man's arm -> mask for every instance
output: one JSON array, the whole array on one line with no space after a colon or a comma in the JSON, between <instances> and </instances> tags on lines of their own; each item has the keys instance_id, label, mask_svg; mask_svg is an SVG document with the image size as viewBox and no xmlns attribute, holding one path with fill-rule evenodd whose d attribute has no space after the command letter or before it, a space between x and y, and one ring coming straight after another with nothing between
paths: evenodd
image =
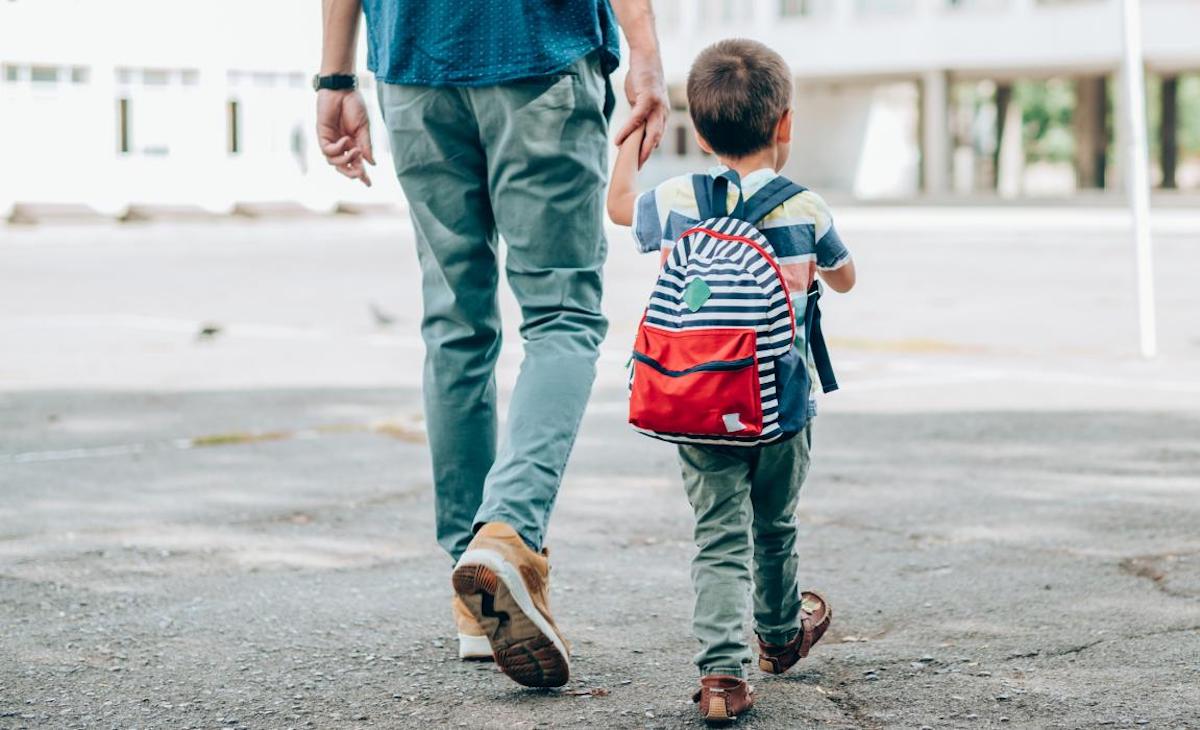
<instances>
[{"instance_id":1,"label":"man's arm","mask_svg":"<svg viewBox=\"0 0 1200 730\"><path fill-rule=\"evenodd\" d=\"M613 223L626 226L632 225L637 196L636 179L640 149L644 138L645 130L641 127L628 136L620 146L611 176L607 199L607 209L609 217Z\"/></svg>"},{"instance_id":2,"label":"man's arm","mask_svg":"<svg viewBox=\"0 0 1200 730\"><path fill-rule=\"evenodd\" d=\"M615 137L616 144L620 147L635 129L645 126L645 133L639 151L637 167L641 167L659 143L664 133L669 106L651 5L651 0L610 0L630 47L630 65L626 76L625 89L632 111L630 118Z\"/></svg>"},{"instance_id":3,"label":"man's arm","mask_svg":"<svg viewBox=\"0 0 1200 730\"><path fill-rule=\"evenodd\" d=\"M317 92L317 129L319 145L328 162L342 174L352 179L360 179L368 188L371 184L364 162L375 164L370 140L368 116L364 100L357 90L344 91L324 89ZM323 34L320 75L354 74L357 31L362 0L322 0Z\"/></svg>"}]
</instances>

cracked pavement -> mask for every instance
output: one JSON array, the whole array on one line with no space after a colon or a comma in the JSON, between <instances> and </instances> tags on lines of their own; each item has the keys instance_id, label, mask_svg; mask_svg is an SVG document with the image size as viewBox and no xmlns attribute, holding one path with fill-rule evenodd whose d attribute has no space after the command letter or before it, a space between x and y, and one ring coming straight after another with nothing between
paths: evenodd
<instances>
[{"instance_id":1,"label":"cracked pavement","mask_svg":"<svg viewBox=\"0 0 1200 730\"><path fill-rule=\"evenodd\" d=\"M699 728L691 704L690 517L670 448L632 433L623 423L620 355L636 321L647 263L614 250L608 285L613 334L550 530L555 616L575 648L572 683L560 692L523 691L486 664L457 662L449 611L449 562L433 545L429 471L422 441L414 270L405 222L387 219L310 223L35 229L0 241L0 423L0 728L442 728ZM814 468L800 505L802 582L827 594L836 610L832 629L810 658L781 678L751 673L760 704L740 725L749 728L1200 728L1200 296L1187 275L1200 261L1194 241L1167 237L1162 243L1163 358L1144 364L1128 356L1123 306L1108 287L1087 288L1081 276L1055 295L1060 315L1040 320L1048 278L1082 250L1125 255L1120 238L1067 239L1046 261L1027 297L999 306L982 278L1009 256L1004 231L957 242L954 228L906 238L851 223L843 227L864 272L863 290L826 306L844 391L825 400L816 426ZM896 302L935 263L947 283ZM509 344L501 361L501 383L514 373L520 345ZM397 316L386 330L370 319L368 301ZM200 323L219 323L219 336L197 340Z\"/></svg>"}]
</instances>

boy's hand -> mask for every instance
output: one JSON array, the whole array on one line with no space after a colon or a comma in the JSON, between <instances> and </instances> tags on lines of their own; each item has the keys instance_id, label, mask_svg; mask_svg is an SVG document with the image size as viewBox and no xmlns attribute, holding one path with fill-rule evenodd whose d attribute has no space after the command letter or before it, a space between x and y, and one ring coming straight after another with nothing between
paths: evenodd
<instances>
[{"instance_id":1,"label":"boy's hand","mask_svg":"<svg viewBox=\"0 0 1200 730\"><path fill-rule=\"evenodd\" d=\"M651 53L631 51L630 66L625 82L626 96L632 108L631 116L616 136L615 143L620 147L635 130L644 128L644 135L639 149L637 169L641 168L663 137L669 106L661 61L656 51Z\"/></svg>"},{"instance_id":2,"label":"boy's hand","mask_svg":"<svg viewBox=\"0 0 1200 730\"><path fill-rule=\"evenodd\" d=\"M364 100L358 91L342 91L323 89L318 92L317 103L317 131L320 148L327 161L342 174L352 179L360 179L367 187L371 186L365 163L375 164L370 140L368 115Z\"/></svg>"}]
</instances>

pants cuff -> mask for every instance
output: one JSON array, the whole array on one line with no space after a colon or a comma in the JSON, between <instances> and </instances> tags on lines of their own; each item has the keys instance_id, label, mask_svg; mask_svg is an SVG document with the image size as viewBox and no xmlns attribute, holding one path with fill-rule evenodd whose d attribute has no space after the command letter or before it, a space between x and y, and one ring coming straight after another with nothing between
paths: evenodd
<instances>
[{"instance_id":1,"label":"pants cuff","mask_svg":"<svg viewBox=\"0 0 1200 730\"><path fill-rule=\"evenodd\" d=\"M800 632L798 628L794 628L789 630L783 631L770 632L756 631L757 636L763 641L774 646L782 646L793 640Z\"/></svg>"},{"instance_id":2,"label":"pants cuff","mask_svg":"<svg viewBox=\"0 0 1200 730\"><path fill-rule=\"evenodd\" d=\"M740 678L745 678L744 670L740 665L735 668L721 667L707 667L701 668L701 676L724 675L732 676Z\"/></svg>"},{"instance_id":3,"label":"pants cuff","mask_svg":"<svg viewBox=\"0 0 1200 730\"><path fill-rule=\"evenodd\" d=\"M486 524L492 522L499 522L507 524L513 528L521 537L528 547L535 552L540 552L541 548L540 540L535 541L531 538L526 529L523 528L518 521L509 516L502 515L488 516L477 515L476 519L472 526L472 536L476 533Z\"/></svg>"}]
</instances>

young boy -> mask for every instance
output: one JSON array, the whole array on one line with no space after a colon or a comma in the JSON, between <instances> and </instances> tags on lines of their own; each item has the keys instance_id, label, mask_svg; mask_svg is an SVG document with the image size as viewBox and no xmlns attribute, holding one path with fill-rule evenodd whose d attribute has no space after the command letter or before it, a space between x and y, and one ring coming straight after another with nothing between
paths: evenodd
<instances>
[{"instance_id":1,"label":"young boy","mask_svg":"<svg viewBox=\"0 0 1200 730\"><path fill-rule=\"evenodd\" d=\"M812 423L790 440L756 447L679 445L679 456L686 492L695 513L695 539L698 549L692 568L695 602L693 630L702 648L695 658L701 674L700 688L693 697L706 721L731 721L753 704L753 691L745 681L745 669L753 656L742 629L753 578L753 610L761 670L780 674L804 657L829 626L831 607L819 594L798 591L795 511L799 491L808 470ZM688 103L699 146L721 163L707 174L738 180L745 199L776 177L788 158L792 132L792 76L783 58L765 46L750 40L725 40L704 50L694 62L687 80ZM828 207L818 195L806 190L786 200L754 223L770 243L798 312L804 312L805 296L817 273L834 291L847 292L855 283L855 266L834 228ZM608 196L608 213L615 224L631 225L641 252L667 251L700 217L691 175L674 178L639 196L634 189L640 140L633 136L619 150ZM739 191L730 183L728 208L732 210Z\"/></svg>"}]
</instances>

